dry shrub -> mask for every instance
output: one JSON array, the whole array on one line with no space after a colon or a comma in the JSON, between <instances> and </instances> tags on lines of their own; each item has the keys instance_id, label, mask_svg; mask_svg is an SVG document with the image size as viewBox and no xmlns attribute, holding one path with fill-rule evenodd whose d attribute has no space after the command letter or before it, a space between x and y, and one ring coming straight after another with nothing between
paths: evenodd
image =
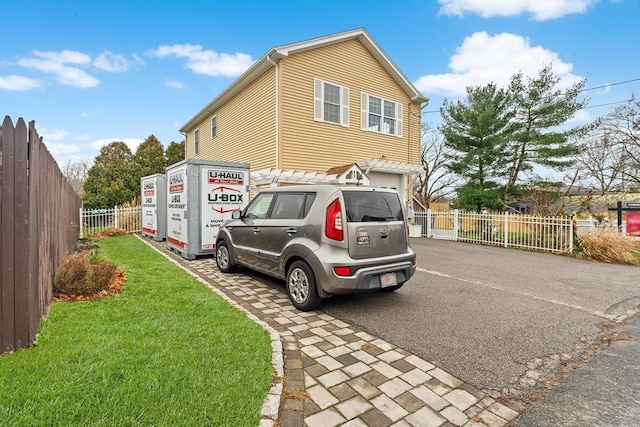
<instances>
[{"instance_id":1,"label":"dry shrub","mask_svg":"<svg viewBox=\"0 0 640 427\"><path fill-rule=\"evenodd\" d=\"M610 263L640 265L640 242L631 237L623 235L615 230L600 229L589 232L580 237L580 243L581 251L578 256L582 258Z\"/></svg>"},{"instance_id":2,"label":"dry shrub","mask_svg":"<svg viewBox=\"0 0 640 427\"><path fill-rule=\"evenodd\" d=\"M91 296L105 291L109 291L111 285L118 278L119 272L116 266L108 261L104 255L96 249L92 249L71 253L60 267L56 273L53 286L54 293L69 296Z\"/></svg>"},{"instance_id":3,"label":"dry shrub","mask_svg":"<svg viewBox=\"0 0 640 427\"><path fill-rule=\"evenodd\" d=\"M116 277L118 271L116 266L114 264L107 262L101 262L103 263L94 264L92 265L93 269L94 279L96 286L101 290L107 290Z\"/></svg>"},{"instance_id":4,"label":"dry shrub","mask_svg":"<svg viewBox=\"0 0 640 427\"><path fill-rule=\"evenodd\" d=\"M106 237L119 236L128 234L124 229L112 227L102 231L95 235L95 239L99 240L100 239Z\"/></svg>"},{"instance_id":5,"label":"dry shrub","mask_svg":"<svg viewBox=\"0 0 640 427\"><path fill-rule=\"evenodd\" d=\"M88 258L82 253L77 252L70 254L59 268L54 278L53 289L55 293L76 294L85 294L96 291L93 288L93 279L92 281L93 271L92 266Z\"/></svg>"}]
</instances>

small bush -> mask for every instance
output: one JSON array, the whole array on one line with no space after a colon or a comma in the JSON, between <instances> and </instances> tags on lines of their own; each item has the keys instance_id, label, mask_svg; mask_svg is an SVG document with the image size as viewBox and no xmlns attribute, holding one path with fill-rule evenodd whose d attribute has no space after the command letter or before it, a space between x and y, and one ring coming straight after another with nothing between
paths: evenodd
<instances>
[{"instance_id":1,"label":"small bush","mask_svg":"<svg viewBox=\"0 0 640 427\"><path fill-rule=\"evenodd\" d=\"M53 289L56 294L73 295L78 296L91 296L99 293L103 291L109 291L111 284L115 281L118 276L119 272L116 266L110 262L104 253L96 248L73 253L67 257L56 273L54 280Z\"/></svg>"},{"instance_id":2,"label":"small bush","mask_svg":"<svg viewBox=\"0 0 640 427\"><path fill-rule=\"evenodd\" d=\"M115 279L117 275L118 271L117 267L113 264L109 262L103 262L96 264L92 265L94 277L95 282L97 287L101 290L108 290L111 284Z\"/></svg>"},{"instance_id":3,"label":"small bush","mask_svg":"<svg viewBox=\"0 0 640 427\"><path fill-rule=\"evenodd\" d=\"M105 254L98 248L96 247L97 248L92 248L88 250L85 252L86 256L92 265L104 263L108 263L109 261Z\"/></svg>"},{"instance_id":4,"label":"small bush","mask_svg":"<svg viewBox=\"0 0 640 427\"><path fill-rule=\"evenodd\" d=\"M100 239L106 237L119 236L128 234L126 231L120 228L111 227L103 231L102 231L95 235L95 239Z\"/></svg>"},{"instance_id":5,"label":"small bush","mask_svg":"<svg viewBox=\"0 0 640 427\"><path fill-rule=\"evenodd\" d=\"M96 291L92 289L93 285L93 279L92 281L93 271L92 266L88 258L83 253L77 252L68 256L56 273L54 280L53 289L55 293L74 294L87 294Z\"/></svg>"},{"instance_id":6,"label":"small bush","mask_svg":"<svg viewBox=\"0 0 640 427\"><path fill-rule=\"evenodd\" d=\"M602 262L635 265L640 265L640 242L628 236L623 235L615 230L600 229L582 235L579 240L580 250L578 257Z\"/></svg>"}]
</instances>

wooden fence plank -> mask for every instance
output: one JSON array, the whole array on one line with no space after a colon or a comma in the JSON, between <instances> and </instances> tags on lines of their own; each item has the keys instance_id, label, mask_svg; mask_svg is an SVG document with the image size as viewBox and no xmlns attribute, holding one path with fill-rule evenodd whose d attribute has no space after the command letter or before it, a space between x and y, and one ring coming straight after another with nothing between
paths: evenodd
<instances>
[{"instance_id":1,"label":"wooden fence plank","mask_svg":"<svg viewBox=\"0 0 640 427\"><path fill-rule=\"evenodd\" d=\"M2 249L0 291L0 324L2 325L0 333L0 350L5 351L15 349L14 300L14 285L15 281L14 268L15 255L13 251L15 239L15 215L14 211L15 177L14 169L15 163L15 129L10 117L6 116L3 121L2 126L2 204L1 209Z\"/></svg>"},{"instance_id":2,"label":"wooden fence plank","mask_svg":"<svg viewBox=\"0 0 640 427\"><path fill-rule=\"evenodd\" d=\"M31 282L30 283L28 264L29 260L28 245L29 238L28 233L29 195L23 189L28 187L28 134L26 125L23 119L19 117L15 129L15 183L17 191L14 197L15 209L15 235L14 245L15 267L14 273L16 279L14 284L15 294L15 338L16 348L23 348L29 346L32 342L29 333L29 302Z\"/></svg>"}]
</instances>

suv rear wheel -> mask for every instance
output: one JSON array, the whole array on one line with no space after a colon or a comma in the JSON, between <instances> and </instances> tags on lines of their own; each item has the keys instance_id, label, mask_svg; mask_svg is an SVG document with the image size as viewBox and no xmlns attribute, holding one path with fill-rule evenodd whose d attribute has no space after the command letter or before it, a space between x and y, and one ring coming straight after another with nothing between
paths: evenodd
<instances>
[{"instance_id":1,"label":"suv rear wheel","mask_svg":"<svg viewBox=\"0 0 640 427\"><path fill-rule=\"evenodd\" d=\"M315 277L311 268L304 261L294 261L290 267L287 273L286 283L288 296L293 305L298 309L302 311L312 311L319 305L320 301L316 286Z\"/></svg>"},{"instance_id":2,"label":"suv rear wheel","mask_svg":"<svg viewBox=\"0 0 640 427\"><path fill-rule=\"evenodd\" d=\"M218 267L221 272L226 273L230 273L236 271L237 267L230 252L226 242L222 240L216 245L216 262Z\"/></svg>"}]
</instances>

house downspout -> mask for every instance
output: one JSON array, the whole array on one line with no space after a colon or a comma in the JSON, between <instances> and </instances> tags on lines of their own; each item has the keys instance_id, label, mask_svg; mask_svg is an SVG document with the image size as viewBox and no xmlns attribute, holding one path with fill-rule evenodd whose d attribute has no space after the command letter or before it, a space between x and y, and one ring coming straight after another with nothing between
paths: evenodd
<instances>
[{"instance_id":1,"label":"house downspout","mask_svg":"<svg viewBox=\"0 0 640 427\"><path fill-rule=\"evenodd\" d=\"M187 156L187 132L179 132L184 138L184 159L182 160L186 160Z\"/></svg>"},{"instance_id":2,"label":"house downspout","mask_svg":"<svg viewBox=\"0 0 640 427\"><path fill-rule=\"evenodd\" d=\"M275 170L280 169L279 160L279 69L278 64L271 59L268 54L266 60L271 63L275 68Z\"/></svg>"}]
</instances>

